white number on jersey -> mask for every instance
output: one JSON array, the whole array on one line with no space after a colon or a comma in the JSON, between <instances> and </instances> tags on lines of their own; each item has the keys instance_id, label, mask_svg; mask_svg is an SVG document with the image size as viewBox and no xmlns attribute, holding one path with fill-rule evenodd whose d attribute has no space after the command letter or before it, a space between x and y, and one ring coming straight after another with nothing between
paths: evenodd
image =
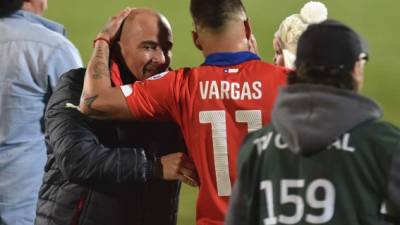
<instances>
[{"instance_id":1,"label":"white number on jersey","mask_svg":"<svg viewBox=\"0 0 400 225\"><path fill-rule=\"evenodd\" d=\"M294 215L282 215L276 216L274 210L273 199L275 196L273 190L272 182L268 180L262 181L260 184L260 188L265 194L265 198L268 217L264 219L264 225L285 224L295 224L300 222L304 216L304 201L301 195L289 194L289 189L297 189L304 188L305 184L305 181L300 179L283 179L280 184L280 204L290 204L294 205ZM326 223L331 220L334 214L335 193L335 189L333 185L329 180L323 179L318 179L313 181L306 187L305 198L306 202L311 208L318 209L322 209L322 213L318 215L309 214L305 215L305 222L312 224L319 224ZM315 196L318 189L323 190L325 198L320 200Z\"/></svg>"},{"instance_id":2,"label":"white number on jersey","mask_svg":"<svg viewBox=\"0 0 400 225\"><path fill-rule=\"evenodd\" d=\"M215 166L216 180L217 186L218 196L231 196L231 183L229 173L228 153L227 144L227 138L226 121L226 115L225 111L221 110L214 111L199 111L199 119L201 124L211 123L211 132L213 143L213 150ZM235 112L235 116L236 122L241 123L248 123L248 132L254 131L262 127L262 115L261 110L239 110Z\"/></svg>"}]
</instances>

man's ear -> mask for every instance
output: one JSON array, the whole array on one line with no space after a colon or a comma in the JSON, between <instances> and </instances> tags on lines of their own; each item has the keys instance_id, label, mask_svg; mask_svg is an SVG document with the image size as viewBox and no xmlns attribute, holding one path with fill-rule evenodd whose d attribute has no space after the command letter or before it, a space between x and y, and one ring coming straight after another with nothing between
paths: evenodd
<instances>
[{"instance_id":1,"label":"man's ear","mask_svg":"<svg viewBox=\"0 0 400 225\"><path fill-rule=\"evenodd\" d=\"M249 40L250 41L252 36L252 32L249 20L249 18L248 18L244 21L243 21L245 29L245 33L247 40Z\"/></svg>"},{"instance_id":2,"label":"man's ear","mask_svg":"<svg viewBox=\"0 0 400 225\"><path fill-rule=\"evenodd\" d=\"M244 22L245 31L246 39L248 40L249 46L249 51L254 53L258 55L259 54L257 42L255 37L252 33L252 31L248 17Z\"/></svg>"},{"instance_id":3,"label":"man's ear","mask_svg":"<svg viewBox=\"0 0 400 225\"><path fill-rule=\"evenodd\" d=\"M361 92L362 86L363 88L364 76L364 72L365 62L364 60L360 60L356 62L353 68L352 75L354 81L356 86L355 88L357 92Z\"/></svg>"},{"instance_id":4,"label":"man's ear","mask_svg":"<svg viewBox=\"0 0 400 225\"><path fill-rule=\"evenodd\" d=\"M199 49L201 52L203 49L200 42L198 33L196 32L198 31L192 31L192 36L193 42L197 49Z\"/></svg>"}]
</instances>

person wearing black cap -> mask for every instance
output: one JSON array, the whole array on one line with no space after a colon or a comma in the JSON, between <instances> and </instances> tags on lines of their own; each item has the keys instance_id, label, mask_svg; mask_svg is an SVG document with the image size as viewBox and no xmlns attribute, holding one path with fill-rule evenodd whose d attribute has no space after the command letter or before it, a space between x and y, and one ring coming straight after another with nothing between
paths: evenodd
<instances>
[{"instance_id":1,"label":"person wearing black cap","mask_svg":"<svg viewBox=\"0 0 400 225\"><path fill-rule=\"evenodd\" d=\"M319 24L309 26L299 40L297 51L296 70L289 75L287 87L281 89L272 113L272 124L249 135L242 146L238 162L238 180L234 188L226 221L226 225L265 224L383 224L400 222L395 216L400 214L400 129L389 123L381 120L382 111L375 102L359 94L363 84L365 63L368 58L368 51L365 43L358 34L349 27L337 21L328 20Z\"/></svg>"}]
</instances>

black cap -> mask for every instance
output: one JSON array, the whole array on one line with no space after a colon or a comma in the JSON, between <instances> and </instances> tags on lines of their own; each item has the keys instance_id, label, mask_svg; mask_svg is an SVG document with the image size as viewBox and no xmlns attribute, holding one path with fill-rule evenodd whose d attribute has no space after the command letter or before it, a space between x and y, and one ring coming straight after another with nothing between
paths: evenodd
<instances>
[{"instance_id":1,"label":"black cap","mask_svg":"<svg viewBox=\"0 0 400 225\"><path fill-rule=\"evenodd\" d=\"M302 64L332 68L339 68L351 71L358 60L362 58L367 59L368 53L368 49L366 44L358 34L349 27L337 21L331 20L327 20L321 23L310 25L299 39L298 44L296 62L296 67L299 68Z\"/></svg>"}]
</instances>

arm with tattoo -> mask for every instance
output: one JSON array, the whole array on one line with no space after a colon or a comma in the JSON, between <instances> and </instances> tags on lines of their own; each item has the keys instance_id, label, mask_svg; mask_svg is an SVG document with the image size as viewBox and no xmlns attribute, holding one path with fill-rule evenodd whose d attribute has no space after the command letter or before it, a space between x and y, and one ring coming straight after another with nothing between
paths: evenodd
<instances>
[{"instance_id":1,"label":"arm with tattoo","mask_svg":"<svg viewBox=\"0 0 400 225\"><path fill-rule=\"evenodd\" d=\"M102 93L101 89L107 89L111 88L110 71L108 67L109 48L107 42L100 40L95 43L94 51L92 57L89 62L86 73L85 78L84 87L81 98L80 108L83 113L92 116L97 117L105 114L106 113L94 105L96 100L98 100L100 92Z\"/></svg>"},{"instance_id":2,"label":"arm with tattoo","mask_svg":"<svg viewBox=\"0 0 400 225\"><path fill-rule=\"evenodd\" d=\"M84 85L80 103L80 110L82 113L94 118L101 119L127 119L132 117L124 97L118 87L112 87L110 70L108 65L110 52L109 48L109 44L112 39L121 25L122 21L130 14L130 8L120 13L118 16L112 17L103 30L97 37L95 44L93 53L88 65L84 81Z\"/></svg>"}]
</instances>

